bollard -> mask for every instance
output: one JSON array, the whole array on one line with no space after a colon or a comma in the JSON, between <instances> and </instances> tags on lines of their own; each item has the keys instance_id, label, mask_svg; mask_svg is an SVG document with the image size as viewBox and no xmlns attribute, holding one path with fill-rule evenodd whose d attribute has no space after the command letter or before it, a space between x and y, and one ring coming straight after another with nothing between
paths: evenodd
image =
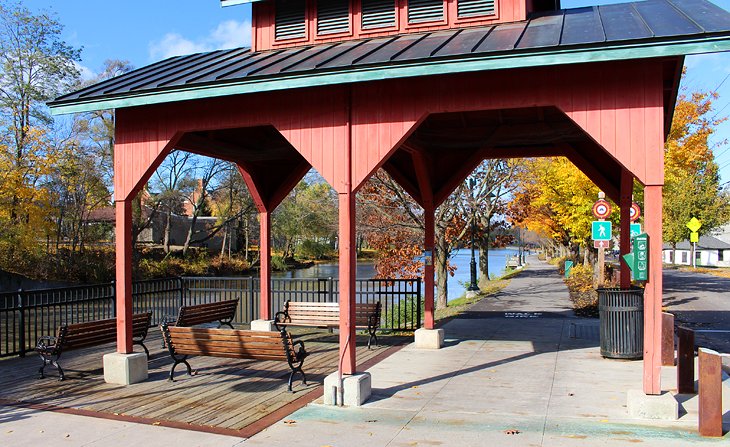
<instances>
[{"instance_id":1,"label":"bollard","mask_svg":"<svg viewBox=\"0 0 730 447\"><path fill-rule=\"evenodd\" d=\"M674 315L669 313L663 312L662 315L662 347L661 352L662 366L675 366L675 351L674 328Z\"/></svg>"},{"instance_id":2,"label":"bollard","mask_svg":"<svg viewBox=\"0 0 730 447\"><path fill-rule=\"evenodd\" d=\"M721 370L722 362L721 356L715 351L704 348L699 348L698 352L699 364L699 381L698 385L699 395L699 435L706 437L723 437L722 416L722 374Z\"/></svg>"},{"instance_id":3,"label":"bollard","mask_svg":"<svg viewBox=\"0 0 730 447\"><path fill-rule=\"evenodd\" d=\"M677 360L677 381L678 393L683 394L687 393L691 394L695 394L694 379L694 330L683 327L677 328L678 339Z\"/></svg>"}]
</instances>

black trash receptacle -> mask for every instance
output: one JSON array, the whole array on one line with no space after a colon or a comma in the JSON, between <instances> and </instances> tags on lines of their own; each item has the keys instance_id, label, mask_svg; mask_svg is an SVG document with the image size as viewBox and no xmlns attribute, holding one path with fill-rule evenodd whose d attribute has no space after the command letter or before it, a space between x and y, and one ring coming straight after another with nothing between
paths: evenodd
<instances>
[{"instance_id":1,"label":"black trash receptacle","mask_svg":"<svg viewBox=\"0 0 730 447\"><path fill-rule=\"evenodd\" d=\"M643 355L644 320L643 301L643 289L635 287L625 290L614 288L603 288L597 289L599 300L600 334L600 352L603 357L619 359L641 359Z\"/></svg>"}]
</instances>

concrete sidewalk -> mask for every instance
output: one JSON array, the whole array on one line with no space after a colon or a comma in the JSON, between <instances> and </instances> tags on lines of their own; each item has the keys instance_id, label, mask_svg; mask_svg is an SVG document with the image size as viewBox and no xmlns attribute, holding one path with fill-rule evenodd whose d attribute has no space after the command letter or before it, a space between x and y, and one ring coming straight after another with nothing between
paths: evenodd
<instances>
[{"instance_id":1,"label":"concrete sidewalk","mask_svg":"<svg viewBox=\"0 0 730 447\"><path fill-rule=\"evenodd\" d=\"M730 437L707 439L697 436L696 397L683 403L688 412L675 423L629 419L626 408L627 389L641 389L643 363L602 359L599 354L598 321L573 317L566 289L554 268L531 258L532 265L498 295L478 302L468 313L446 324L446 346L440 350L416 350L412 343L369 370L373 380L373 397L361 408L335 408L313 403L245 441L237 438L38 411L0 407L0 444L16 446L34 445L51 440L54 445L115 447L142 444L150 446L249 446L457 446L623 446L634 444L649 446L724 445ZM666 368L662 386L667 389L675 387L674 368Z\"/></svg>"}]
</instances>

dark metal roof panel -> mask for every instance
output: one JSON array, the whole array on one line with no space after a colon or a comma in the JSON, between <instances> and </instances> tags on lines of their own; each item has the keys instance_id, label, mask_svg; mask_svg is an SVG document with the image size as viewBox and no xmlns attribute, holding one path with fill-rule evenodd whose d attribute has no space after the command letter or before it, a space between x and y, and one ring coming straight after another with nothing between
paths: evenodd
<instances>
[{"instance_id":1,"label":"dark metal roof panel","mask_svg":"<svg viewBox=\"0 0 730 447\"><path fill-rule=\"evenodd\" d=\"M517 45L518 49L545 47L555 46L559 44L561 39L564 15L562 11L558 13L548 14L531 19L522 37Z\"/></svg>"},{"instance_id":2,"label":"dark metal roof panel","mask_svg":"<svg viewBox=\"0 0 730 447\"><path fill-rule=\"evenodd\" d=\"M660 42L673 36L684 38L701 38L709 33L730 33L730 13L705 0L647 0L639 2L554 11L533 16L526 21L414 34L408 34L253 53L246 49L222 50L168 59L58 98L52 105L104 100L127 95L209 86L217 86L269 78L284 79L289 75L325 73L329 71L378 65L396 66L400 63L428 63L473 56L488 57L490 53L501 56L528 52L549 54L557 49L585 48L599 50L605 46L625 43Z\"/></svg>"},{"instance_id":3,"label":"dark metal roof panel","mask_svg":"<svg viewBox=\"0 0 730 447\"><path fill-rule=\"evenodd\" d=\"M704 29L705 32L717 32L727 30L727 24L730 19L730 13L714 4L703 0L668 0L671 4L691 19L695 23Z\"/></svg>"},{"instance_id":4,"label":"dark metal roof panel","mask_svg":"<svg viewBox=\"0 0 730 447\"><path fill-rule=\"evenodd\" d=\"M606 39L597 6L587 8L578 8L565 11L564 22L561 44L565 45L586 44L591 43L604 42Z\"/></svg>"},{"instance_id":5,"label":"dark metal roof panel","mask_svg":"<svg viewBox=\"0 0 730 447\"><path fill-rule=\"evenodd\" d=\"M682 13L670 3L665 0L649 0L644 2L635 2L634 6L656 37L661 37L699 33L705 31L693 23L687 16Z\"/></svg>"},{"instance_id":6,"label":"dark metal roof panel","mask_svg":"<svg viewBox=\"0 0 730 447\"><path fill-rule=\"evenodd\" d=\"M633 6L633 4L617 4L613 5L598 6L601 21L607 41L617 41L639 39L645 39L653 37L652 31L648 27L638 12Z\"/></svg>"}]
</instances>

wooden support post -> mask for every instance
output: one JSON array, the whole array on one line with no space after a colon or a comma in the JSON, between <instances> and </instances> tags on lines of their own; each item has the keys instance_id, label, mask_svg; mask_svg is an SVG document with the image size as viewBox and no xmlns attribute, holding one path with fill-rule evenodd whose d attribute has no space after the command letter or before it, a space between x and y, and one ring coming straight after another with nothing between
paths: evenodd
<instances>
[{"instance_id":1,"label":"wooden support post","mask_svg":"<svg viewBox=\"0 0 730 447\"><path fill-rule=\"evenodd\" d=\"M661 351L662 319L661 315L662 301L662 185L646 185L645 190L645 196L644 201L645 211L644 215L645 231L649 236L649 279L646 284L644 294L644 329L643 388L645 393L649 395L661 395Z\"/></svg>"},{"instance_id":2,"label":"wooden support post","mask_svg":"<svg viewBox=\"0 0 730 447\"><path fill-rule=\"evenodd\" d=\"M683 394L695 394L694 377L694 347L695 343L693 330L682 327L677 328L678 339L677 358L677 381L678 393Z\"/></svg>"},{"instance_id":3,"label":"wooden support post","mask_svg":"<svg viewBox=\"0 0 730 447\"><path fill-rule=\"evenodd\" d=\"M662 315L662 366L674 366L675 362L674 324L674 315L669 313L663 312Z\"/></svg>"},{"instance_id":4,"label":"wooden support post","mask_svg":"<svg viewBox=\"0 0 730 447\"><path fill-rule=\"evenodd\" d=\"M259 318L262 320L268 320L272 319L271 306L271 216L269 211L264 211L259 213L260 221L260 236L259 247L260 269L260 291Z\"/></svg>"},{"instance_id":5,"label":"wooden support post","mask_svg":"<svg viewBox=\"0 0 730 447\"><path fill-rule=\"evenodd\" d=\"M132 305L132 199L116 201L116 228L115 232L116 242L116 309L117 331L117 353L127 354L133 352Z\"/></svg>"},{"instance_id":6,"label":"wooden support post","mask_svg":"<svg viewBox=\"0 0 730 447\"><path fill-rule=\"evenodd\" d=\"M698 386L699 396L699 432L701 436L712 437L723 437L722 416L722 360L719 354L711 349L700 348L698 353L699 363L699 382Z\"/></svg>"},{"instance_id":7,"label":"wooden support post","mask_svg":"<svg viewBox=\"0 0 730 447\"><path fill-rule=\"evenodd\" d=\"M622 170L620 192L620 246L620 288L627 291L631 286L631 271L628 265L623 258L623 255L629 254L631 250L630 223L630 209L632 204L633 186L634 177L628 170Z\"/></svg>"},{"instance_id":8,"label":"wooden support post","mask_svg":"<svg viewBox=\"0 0 730 447\"><path fill-rule=\"evenodd\" d=\"M354 374L356 370L356 356L355 350L356 346L355 329L355 274L356 270L355 233L355 196L353 192L339 194L339 296L340 318L339 334L341 370L343 374Z\"/></svg>"},{"instance_id":9,"label":"wooden support post","mask_svg":"<svg viewBox=\"0 0 730 447\"><path fill-rule=\"evenodd\" d=\"M424 284L425 288L424 299L424 309L425 311L424 324L425 329L434 329L435 324L434 311L434 304L435 296L434 289L435 283L434 275L435 271L434 266L435 226L434 208L424 208L424 227L425 231L424 242L425 251L431 254L425 259L424 274Z\"/></svg>"}]
</instances>

